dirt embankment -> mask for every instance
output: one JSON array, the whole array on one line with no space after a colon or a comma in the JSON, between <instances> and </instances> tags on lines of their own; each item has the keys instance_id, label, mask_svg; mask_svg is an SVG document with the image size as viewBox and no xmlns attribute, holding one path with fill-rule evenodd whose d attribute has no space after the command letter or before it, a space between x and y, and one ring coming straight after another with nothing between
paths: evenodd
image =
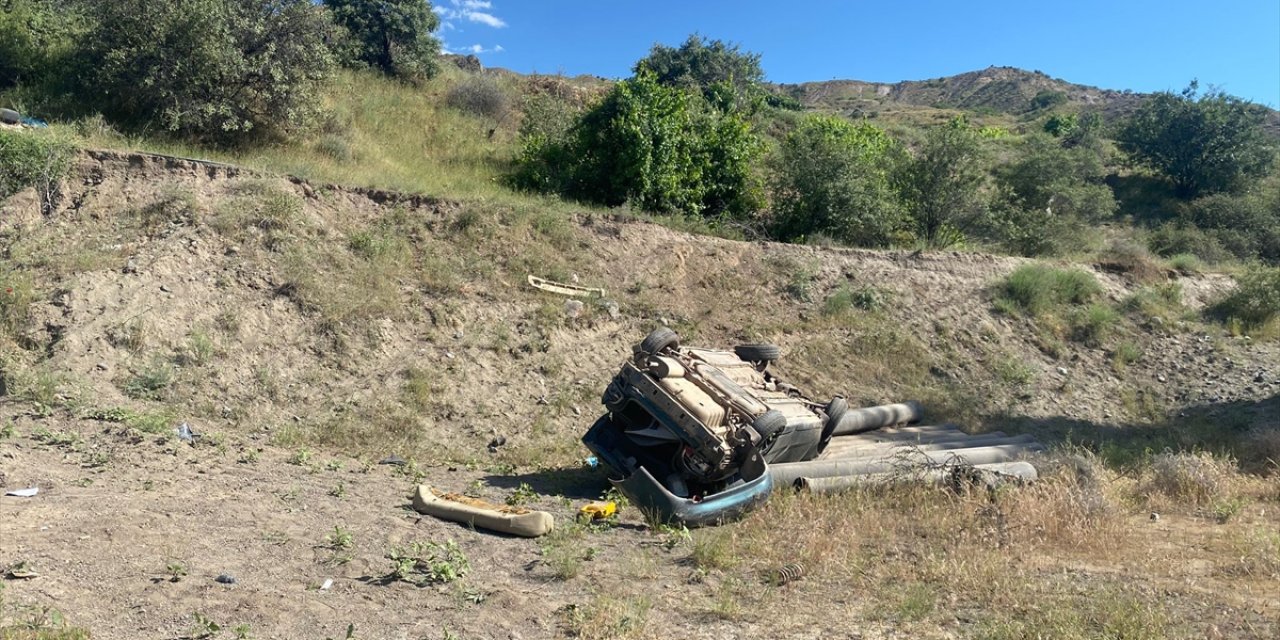
<instances>
[{"instance_id":1,"label":"dirt embankment","mask_svg":"<svg viewBox=\"0 0 1280 640\"><path fill-rule=\"evenodd\" d=\"M7 582L6 603L56 607L100 638L174 637L190 632L196 611L230 628L247 623L256 637L341 637L351 622L360 637L551 637L572 628L576 608L608 597L643 606L655 637L670 623L690 637L838 637L895 632L891 623L839 623L836 636L811 627L817 613L799 590L769 605L806 612L797 619L711 620L690 615L690 601L716 596L685 580L686 569L632 518L628 526L584 542L598 559L572 580L554 580L537 543L493 537L406 513L406 491L416 479L501 501L523 482L537 492L533 502L567 519L574 501L599 494L603 478L580 467L578 437L598 412L598 393L632 344L654 325L671 324L693 342L771 341L783 347L782 373L823 397L841 392L862 403L922 397L973 429L1068 420L1101 430L1162 421L1209 402L1254 409L1242 428L1267 419L1280 388L1280 352L1186 318L1168 321L1126 316L1103 344L1054 343L1033 320L994 312L989 291L1024 260L976 254L835 250L689 236L659 226L586 212L548 214L526 203L454 203L366 190L321 187L221 166L136 154L84 154L55 214L42 217L31 193L0 203L4 257L35 293L23 334L7 345L10 395L0 408L0 425L13 425L13 436L0 441L0 482L4 489L39 485L39 497L0 501L0 565L26 559L40 570L40 578ZM472 564L465 588L385 584L388 551L410 540L459 540ZM524 284L529 273L606 288L607 298L577 310ZM1231 284L1223 275L1176 277L1188 318ZM1109 301L1119 303L1142 288L1122 275L1095 272ZM844 290L872 300L871 310L838 308L827 301ZM180 421L204 436L193 448L169 435ZM1124 342L1139 356L1118 366L1115 352ZM392 453L411 461L402 468L375 464ZM222 572L237 576L235 586L213 582ZM354 538L349 548L334 542L344 530ZM491 452L487 445L499 434L507 443Z\"/></svg>"}]
</instances>

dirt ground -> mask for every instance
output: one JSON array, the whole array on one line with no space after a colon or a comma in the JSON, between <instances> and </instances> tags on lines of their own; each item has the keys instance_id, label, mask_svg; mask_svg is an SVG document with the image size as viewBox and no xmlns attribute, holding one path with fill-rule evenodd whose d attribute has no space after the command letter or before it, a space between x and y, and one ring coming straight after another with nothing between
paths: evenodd
<instances>
[{"instance_id":1,"label":"dirt ground","mask_svg":"<svg viewBox=\"0 0 1280 640\"><path fill-rule=\"evenodd\" d=\"M675 326L688 340L723 346L762 339L783 347L781 374L823 397L839 392L866 404L922 395L974 431L1021 425L1058 446L1064 421L1080 435L1162 427L1190 413L1211 420L1229 407L1232 430L1280 427L1280 346L1235 337L1190 319L1134 320L1104 347L1068 342L1054 355L1026 317L996 313L989 301L993 283L1027 261L972 253L877 252L741 242L682 234L659 226L586 212L559 224L517 206L461 204L377 192L328 188L152 155L86 153L54 215L42 216L31 192L0 203L0 237L38 290L17 364L33 393L0 398L0 490L39 487L35 498L0 497L0 568L25 561L39 576L4 580L2 617L22 621L54 608L98 639L201 637L196 613L223 628L208 637L311 638L355 638L548 638L552 637L827 638L962 637L981 635L981 619L943 603L924 619L887 615L838 572L817 571L806 580L742 597L731 611L717 603L756 576L696 572L689 560L700 534L652 530L632 511L616 527L550 543L492 535L420 516L407 506L416 482L502 501L526 485L530 503L569 523L577 507L607 490L604 472L585 468L577 439L599 412L598 395L633 342L657 324ZM1230 540L1258 529L1280 531L1276 503L1261 503L1225 526L1177 512L1153 521L1143 505L1130 506L1124 525L1147 559L1091 562L1071 554L1024 557L1018 565L1058 595L1131 582L1180 610L1175 628L1189 637L1274 637L1280 630L1280 576L1230 573ZM392 578L388 553L417 541L456 541L471 568L460 581L423 587ZM605 288L608 299L568 313L563 299L528 288L523 277L533 273ZM824 299L850 285L880 292L888 302L877 313L847 321L823 315ZM1227 275L1172 275L1190 315L1231 285ZM1125 275L1095 271L1109 301L1123 301L1143 286ZM590 557L566 579L548 559L567 549ZM414 265L400 272L379 266L380 241ZM1123 368L1113 363L1121 339L1139 346L1143 357ZM200 435L192 445L171 435L181 421ZM137 384L163 368L165 383L138 393ZM269 222L273 202L286 202L289 220ZM409 465L377 464L394 453Z\"/></svg>"}]
</instances>

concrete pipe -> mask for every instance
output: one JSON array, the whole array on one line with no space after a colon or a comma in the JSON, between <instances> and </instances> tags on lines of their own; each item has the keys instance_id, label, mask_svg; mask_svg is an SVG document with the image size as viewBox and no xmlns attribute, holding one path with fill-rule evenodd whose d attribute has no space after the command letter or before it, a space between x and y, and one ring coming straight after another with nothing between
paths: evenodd
<instances>
[{"instance_id":1,"label":"concrete pipe","mask_svg":"<svg viewBox=\"0 0 1280 640\"><path fill-rule=\"evenodd\" d=\"M848 410L840 418L833 432L834 436L854 434L904 423L915 422L921 419L924 414L920 403L912 402Z\"/></svg>"},{"instance_id":2,"label":"concrete pipe","mask_svg":"<svg viewBox=\"0 0 1280 640\"><path fill-rule=\"evenodd\" d=\"M891 472L915 465L935 465L956 464L979 465L1013 461L1021 455L1044 450L1043 446L1035 443L1027 444L1020 443L951 450L933 451L907 451L901 456L871 460L821 460L771 465L769 471L775 486L790 486L800 477L819 478Z\"/></svg>"},{"instance_id":3,"label":"concrete pipe","mask_svg":"<svg viewBox=\"0 0 1280 640\"><path fill-rule=\"evenodd\" d=\"M851 443L838 447L834 443L823 454L822 459L865 457L871 457L884 454L891 454L898 450L911 450L916 449L924 451L949 450L1009 444L1030 444L1035 442L1034 437L1029 435L1009 436L1002 434L984 434L980 436L913 442L881 443L866 445Z\"/></svg>"},{"instance_id":4,"label":"concrete pipe","mask_svg":"<svg viewBox=\"0 0 1280 640\"><path fill-rule=\"evenodd\" d=\"M816 493L825 493L836 492L862 486L900 482L918 482L939 483L947 480L951 471L947 469L924 469L917 473L880 473L864 475L820 478L800 477L793 484L796 489ZM1038 472L1032 464L1024 461L979 465L974 467L985 474L991 474L994 480L1005 478L1029 482L1038 479Z\"/></svg>"}]
</instances>

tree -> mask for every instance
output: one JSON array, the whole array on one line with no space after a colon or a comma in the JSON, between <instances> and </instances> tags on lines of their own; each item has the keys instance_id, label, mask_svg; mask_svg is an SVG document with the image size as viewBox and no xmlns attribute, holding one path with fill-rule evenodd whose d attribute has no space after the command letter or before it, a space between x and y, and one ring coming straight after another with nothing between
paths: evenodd
<instances>
[{"instance_id":1,"label":"tree","mask_svg":"<svg viewBox=\"0 0 1280 640\"><path fill-rule=\"evenodd\" d=\"M706 38L693 34L678 49L655 43L647 57L637 62L634 69L638 73L642 67L650 69L659 83L668 86L687 88L705 92L718 83L729 83L739 93L749 90L764 80L764 73L760 65L760 54L741 51L739 45Z\"/></svg>"},{"instance_id":2,"label":"tree","mask_svg":"<svg viewBox=\"0 0 1280 640\"><path fill-rule=\"evenodd\" d=\"M774 213L772 232L781 240L794 241L816 233L821 233L851 244L866 246L887 246L905 223L890 184L891 161L896 144L881 130L867 123L854 124L838 116L808 116L782 143L775 163L771 185Z\"/></svg>"},{"instance_id":3,"label":"tree","mask_svg":"<svg viewBox=\"0 0 1280 640\"><path fill-rule=\"evenodd\" d=\"M956 118L946 124L929 129L921 146L900 165L895 182L901 200L915 227L917 238L930 248L943 248L963 242L967 231L978 222L983 212L980 191L986 179L985 160L978 133L962 118Z\"/></svg>"},{"instance_id":4,"label":"tree","mask_svg":"<svg viewBox=\"0 0 1280 640\"><path fill-rule=\"evenodd\" d=\"M628 203L648 211L712 216L745 214L758 206L759 196L751 166L764 147L742 114L710 107L699 95L658 83L654 74L642 67L634 78L617 83L609 93L561 134L556 126L541 127L527 124L515 182L527 188L558 192L569 197L613 207Z\"/></svg>"},{"instance_id":5,"label":"tree","mask_svg":"<svg viewBox=\"0 0 1280 640\"><path fill-rule=\"evenodd\" d=\"M83 99L116 122L141 128L156 126L173 133L212 142L231 142L251 132L275 133L308 124L319 108L319 88L333 66L327 42L333 28L320 9L307 0L177 0L157 3L146 0L115 0L91 4L96 22L79 53Z\"/></svg>"},{"instance_id":6,"label":"tree","mask_svg":"<svg viewBox=\"0 0 1280 640\"><path fill-rule=\"evenodd\" d=\"M83 21L78 7L59 0L0 0L0 89L16 85L30 86L52 78L61 67L63 60L73 49L74 42L83 30Z\"/></svg>"},{"instance_id":7,"label":"tree","mask_svg":"<svg viewBox=\"0 0 1280 640\"><path fill-rule=\"evenodd\" d=\"M440 48L440 42L431 35L439 25L439 19L427 0L324 0L324 5L329 8L336 22L347 30L349 36L345 58L347 64L364 65L380 70L385 74L412 80L432 77L437 71L437 59Z\"/></svg>"},{"instance_id":8,"label":"tree","mask_svg":"<svg viewBox=\"0 0 1280 640\"><path fill-rule=\"evenodd\" d=\"M1133 160L1162 174L1171 181L1178 196L1188 200L1207 194L1238 191L1250 182L1267 174L1274 159L1274 152L1262 128L1265 114L1263 109L1249 102L1216 90L1198 95L1198 83L1194 81L1179 94L1163 92L1150 97L1120 127L1117 137L1119 148L1130 155Z\"/></svg>"}]
</instances>

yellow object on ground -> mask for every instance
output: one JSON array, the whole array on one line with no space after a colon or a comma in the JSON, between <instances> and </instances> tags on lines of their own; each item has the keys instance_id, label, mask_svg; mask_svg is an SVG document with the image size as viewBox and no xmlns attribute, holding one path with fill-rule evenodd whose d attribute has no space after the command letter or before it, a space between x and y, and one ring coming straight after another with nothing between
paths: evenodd
<instances>
[{"instance_id":1,"label":"yellow object on ground","mask_svg":"<svg viewBox=\"0 0 1280 640\"><path fill-rule=\"evenodd\" d=\"M590 503L582 507L579 512L579 519L591 521L606 519L614 516L617 512L617 505L613 500L606 502L598 502Z\"/></svg>"}]
</instances>

